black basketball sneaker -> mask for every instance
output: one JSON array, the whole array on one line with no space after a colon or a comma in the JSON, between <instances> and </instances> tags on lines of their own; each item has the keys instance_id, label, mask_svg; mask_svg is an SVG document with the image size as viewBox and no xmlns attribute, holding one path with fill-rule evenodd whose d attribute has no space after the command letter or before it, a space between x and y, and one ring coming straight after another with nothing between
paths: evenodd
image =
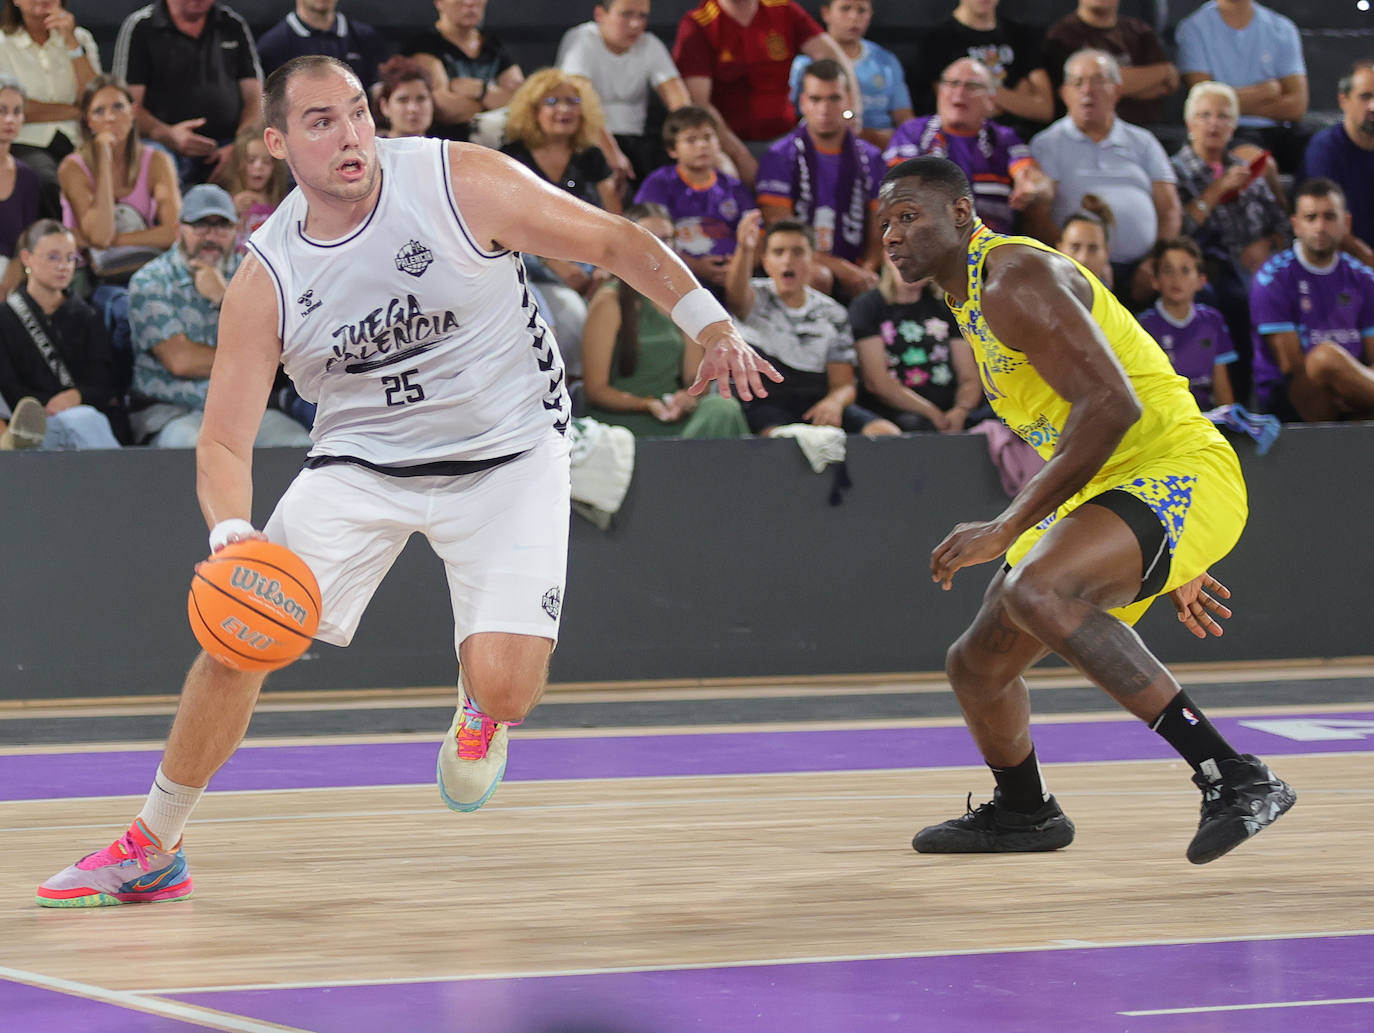
<instances>
[{"instance_id":1,"label":"black basketball sneaker","mask_svg":"<svg viewBox=\"0 0 1374 1033\"><path fill-rule=\"evenodd\" d=\"M1000 793L995 791L993 801L971 809L971 793L966 803L967 814L923 829L913 839L914 850L924 853L982 853L1051 851L1068 846L1074 838L1075 828L1052 795L1033 815L1006 810L999 802Z\"/></svg>"},{"instance_id":2,"label":"black basketball sneaker","mask_svg":"<svg viewBox=\"0 0 1374 1033\"><path fill-rule=\"evenodd\" d=\"M1263 829L1292 807L1297 793L1254 755L1242 755L1238 758L1204 762L1201 771L1192 778L1203 794L1199 827L1187 850L1187 859L1194 864L1205 864L1222 856Z\"/></svg>"}]
</instances>

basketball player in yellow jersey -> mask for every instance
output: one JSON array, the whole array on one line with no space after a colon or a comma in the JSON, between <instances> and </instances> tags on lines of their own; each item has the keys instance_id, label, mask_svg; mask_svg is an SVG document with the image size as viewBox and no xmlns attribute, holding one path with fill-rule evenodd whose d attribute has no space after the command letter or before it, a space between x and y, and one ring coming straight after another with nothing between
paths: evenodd
<instances>
[{"instance_id":1,"label":"basketball player in yellow jersey","mask_svg":"<svg viewBox=\"0 0 1374 1033\"><path fill-rule=\"evenodd\" d=\"M1206 571L1236 543L1247 514L1244 485L1235 453L1195 405L1185 380L1174 374L1163 352L1092 273L1034 240L993 234L976 218L969 183L959 167L942 158L920 157L890 169L879 192L883 244L905 281L935 278L978 358L983 387L998 414L1049 462L993 521L960 524L934 549L932 579L948 590L957 571L1006 556L1008 565L994 576L976 618L947 654L947 672L973 736L997 783L992 802L917 833L912 846L927 854L1056 850L1071 843L1075 828L1044 784L1029 731L1029 698L1022 673L1049 652L1056 652L1169 742L1192 767L1203 795L1200 826L1186 853L1196 865L1216 860L1290 809L1296 793L1256 757L1236 754L1131 628L1155 597L1168 593L1184 625L1197 636L1220 635L1229 592Z\"/></svg>"}]
</instances>

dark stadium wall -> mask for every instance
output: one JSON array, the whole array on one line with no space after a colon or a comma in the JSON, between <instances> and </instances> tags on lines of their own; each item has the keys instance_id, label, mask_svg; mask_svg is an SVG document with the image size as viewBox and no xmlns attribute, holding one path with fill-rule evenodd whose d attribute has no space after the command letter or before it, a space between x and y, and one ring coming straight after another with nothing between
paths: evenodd
<instances>
[{"instance_id":1,"label":"dark stadium wall","mask_svg":"<svg viewBox=\"0 0 1374 1033\"><path fill-rule=\"evenodd\" d=\"M919 436L881 441L850 439L847 468L852 485L832 506L833 473L814 474L793 441L640 442L631 490L610 532L575 516L562 636L551 675L558 682L806 676L940 670L945 649L973 615L993 566L962 571L949 594L930 584L929 551L956 522L993 516L1006 501L980 436ZM184 603L192 565L206 553L204 528L194 498L193 455L188 451L129 450L118 453L0 453L0 547L5 578L0 600L0 700L175 693L195 650ZM1269 454L1259 458L1245 441L1239 445L1251 493L1251 521L1238 547L1214 572L1233 589L1236 614L1223 639L1197 642L1179 628L1167 603L1159 603L1141 625L1149 644L1167 661L1232 661L1374 655L1374 562L1367 515L1374 511L1374 483L1368 475L1374 424L1287 428ZM447 595L440 564L423 542L413 539L374 600L350 649L319 646L268 682L276 689L315 690L448 684L456 674ZM256 460L255 517L260 524L300 464L296 450L266 450Z\"/></svg>"}]
</instances>

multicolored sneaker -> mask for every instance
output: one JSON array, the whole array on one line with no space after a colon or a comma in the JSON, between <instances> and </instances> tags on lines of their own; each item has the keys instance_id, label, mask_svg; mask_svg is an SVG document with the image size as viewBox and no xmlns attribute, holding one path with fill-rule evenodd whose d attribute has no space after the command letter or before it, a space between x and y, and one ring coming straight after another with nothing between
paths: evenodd
<instances>
[{"instance_id":1,"label":"multicolored sneaker","mask_svg":"<svg viewBox=\"0 0 1374 1033\"><path fill-rule=\"evenodd\" d=\"M488 801L502 779L506 766L508 743L507 724L496 721L475 707L466 696L460 684L461 702L449 731L439 751L436 776L441 797L450 809L462 812L475 811Z\"/></svg>"},{"instance_id":2,"label":"multicolored sneaker","mask_svg":"<svg viewBox=\"0 0 1374 1033\"><path fill-rule=\"evenodd\" d=\"M192 895L192 882L180 841L171 852L164 849L140 819L136 819L126 833L107 848L91 854L42 883L37 891L36 903L45 907L95 907L131 903L180 900Z\"/></svg>"}]
</instances>

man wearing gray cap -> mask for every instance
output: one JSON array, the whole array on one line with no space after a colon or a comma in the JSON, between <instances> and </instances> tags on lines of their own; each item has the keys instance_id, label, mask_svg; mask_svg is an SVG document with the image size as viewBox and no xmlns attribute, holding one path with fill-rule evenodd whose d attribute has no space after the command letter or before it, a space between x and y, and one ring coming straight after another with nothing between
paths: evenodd
<instances>
[{"instance_id":1,"label":"man wearing gray cap","mask_svg":"<svg viewBox=\"0 0 1374 1033\"><path fill-rule=\"evenodd\" d=\"M234 250L238 216L230 195L218 186L203 184L190 188L183 200L177 245L144 266L130 280L130 318L134 355L131 421L136 441L160 447L195 447L201 422L217 341L220 304L240 258ZM279 410L267 410L256 437L256 445L310 445L307 429Z\"/></svg>"}]
</instances>

